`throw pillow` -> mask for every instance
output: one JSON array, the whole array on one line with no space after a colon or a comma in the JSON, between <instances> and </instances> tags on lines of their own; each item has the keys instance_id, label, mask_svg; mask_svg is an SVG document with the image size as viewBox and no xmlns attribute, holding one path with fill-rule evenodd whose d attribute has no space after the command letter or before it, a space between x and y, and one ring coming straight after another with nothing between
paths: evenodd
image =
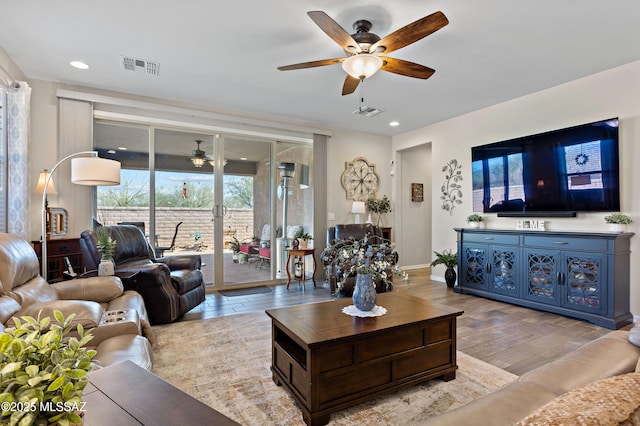
<instances>
[{"instance_id":1,"label":"throw pillow","mask_svg":"<svg viewBox=\"0 0 640 426\"><path fill-rule=\"evenodd\" d=\"M534 425L556 426L585 425L637 425L640 421L640 373L629 373L622 375L610 377L567 392L554 399L537 410L518 423L517 426Z\"/></svg>"},{"instance_id":2,"label":"throw pillow","mask_svg":"<svg viewBox=\"0 0 640 426\"><path fill-rule=\"evenodd\" d=\"M640 324L639 324L637 325L636 325L630 330L628 339L629 341L630 342L636 346L640 347Z\"/></svg>"}]
</instances>

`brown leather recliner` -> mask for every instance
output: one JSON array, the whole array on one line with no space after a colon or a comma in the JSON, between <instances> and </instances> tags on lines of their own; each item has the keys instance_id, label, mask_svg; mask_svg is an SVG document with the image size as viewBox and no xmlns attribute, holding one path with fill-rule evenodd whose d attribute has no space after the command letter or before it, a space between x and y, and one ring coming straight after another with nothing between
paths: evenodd
<instances>
[{"instance_id":1,"label":"brown leather recliner","mask_svg":"<svg viewBox=\"0 0 640 426\"><path fill-rule=\"evenodd\" d=\"M336 252L342 242L352 240L361 240L367 237L370 244L378 244L387 241L383 239L382 232L380 228L369 223L363 224L340 224L327 228L327 246L321 255L321 259L324 265L328 267L331 266L329 277L330 290L332 294L336 292L337 282L342 279L342 274L333 267ZM353 275L348 277L344 283L340 293L346 296L352 296L357 276ZM392 287L388 288L380 279L376 279L376 290L378 293L385 292L392 289ZM390 270L388 274L392 282L393 275Z\"/></svg>"},{"instance_id":2,"label":"brown leather recliner","mask_svg":"<svg viewBox=\"0 0 640 426\"><path fill-rule=\"evenodd\" d=\"M205 287L203 274L200 269L202 264L200 255L178 255L156 258L154 251L138 227L130 225L109 226L112 238L117 242L113 256L116 272L132 272L139 271L140 275L136 277L137 285L137 290L143 297L150 320L152 324L170 323L179 318L205 300ZM97 248L97 239L95 234L92 230L82 231L80 242L84 265L88 270L97 269L101 259L101 255Z\"/></svg>"}]
</instances>

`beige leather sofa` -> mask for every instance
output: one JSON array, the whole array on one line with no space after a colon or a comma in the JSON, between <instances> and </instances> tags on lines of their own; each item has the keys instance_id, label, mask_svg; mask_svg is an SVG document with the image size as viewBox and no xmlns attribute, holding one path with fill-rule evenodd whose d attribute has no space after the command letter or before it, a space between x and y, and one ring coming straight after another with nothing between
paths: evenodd
<instances>
[{"instance_id":1,"label":"beige leather sofa","mask_svg":"<svg viewBox=\"0 0 640 426\"><path fill-rule=\"evenodd\" d=\"M139 294L133 291L124 291L120 279L116 277L99 277L71 280L49 285L39 274L39 264L36 254L29 243L12 234L0 233L0 333L6 327L15 326L12 317L30 316L35 317L39 315L53 317L53 310L59 310L66 316L76 314L72 324L81 324L86 329L92 329L93 338L88 345L98 351L93 361L99 366L107 366L122 360L130 360L147 369L151 369L152 355L149 340L142 335L152 336L149 322L143 299Z\"/></svg>"},{"instance_id":2,"label":"beige leather sofa","mask_svg":"<svg viewBox=\"0 0 640 426\"><path fill-rule=\"evenodd\" d=\"M597 424L618 424L618 420L610 422L605 420L607 414L594 411L604 408L621 415L623 408L610 406L622 400L636 407L636 417L640 411L640 373L632 374L640 364L640 324L630 332L622 330L614 331L555 361L523 375L515 382L458 408L431 419L425 423L431 426L477 426L503 426L519 424L594 424L588 421L579 423L579 417L589 415L599 419ZM614 381L619 382L621 378L634 380L630 388L638 390L636 396L630 396L629 388L621 389ZM570 419L568 423L557 420L561 416ZM620 391L620 398L615 394ZM607 403L602 402L609 399Z\"/></svg>"}]
</instances>

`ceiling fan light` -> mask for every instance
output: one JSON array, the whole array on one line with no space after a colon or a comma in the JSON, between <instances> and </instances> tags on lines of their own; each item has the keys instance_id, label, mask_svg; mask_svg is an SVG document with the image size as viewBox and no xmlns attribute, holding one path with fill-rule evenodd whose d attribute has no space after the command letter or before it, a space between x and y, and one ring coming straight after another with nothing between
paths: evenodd
<instances>
[{"instance_id":1,"label":"ceiling fan light","mask_svg":"<svg viewBox=\"0 0 640 426\"><path fill-rule=\"evenodd\" d=\"M202 168L205 162L204 158L198 157L192 157L191 160L193 164L196 168Z\"/></svg>"},{"instance_id":2,"label":"ceiling fan light","mask_svg":"<svg viewBox=\"0 0 640 426\"><path fill-rule=\"evenodd\" d=\"M380 69L383 64L382 59L377 56L370 54L357 54L349 57L342 62L342 69L352 77L363 80L373 75Z\"/></svg>"}]
</instances>

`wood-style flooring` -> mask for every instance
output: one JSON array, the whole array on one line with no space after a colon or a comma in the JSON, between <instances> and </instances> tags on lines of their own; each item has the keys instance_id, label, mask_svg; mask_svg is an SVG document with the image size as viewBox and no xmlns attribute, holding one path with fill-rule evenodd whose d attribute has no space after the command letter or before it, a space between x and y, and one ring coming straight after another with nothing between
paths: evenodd
<instances>
[{"instance_id":1,"label":"wood-style flooring","mask_svg":"<svg viewBox=\"0 0 640 426\"><path fill-rule=\"evenodd\" d=\"M408 284L395 282L394 291L411 293L417 296L464 310L464 314L458 318L457 341L459 350L517 375L521 375L562 356L591 341L609 332L610 330L582 321L469 295L456 294L443 283L429 280L430 269L408 271L411 280ZM288 291L285 285L277 285L268 293L229 297L214 293L207 294L205 302L187 314L182 320L201 319L327 300L331 298L327 284L320 281L315 289L311 281L307 281L303 290L301 285L292 283Z\"/></svg>"}]
</instances>

